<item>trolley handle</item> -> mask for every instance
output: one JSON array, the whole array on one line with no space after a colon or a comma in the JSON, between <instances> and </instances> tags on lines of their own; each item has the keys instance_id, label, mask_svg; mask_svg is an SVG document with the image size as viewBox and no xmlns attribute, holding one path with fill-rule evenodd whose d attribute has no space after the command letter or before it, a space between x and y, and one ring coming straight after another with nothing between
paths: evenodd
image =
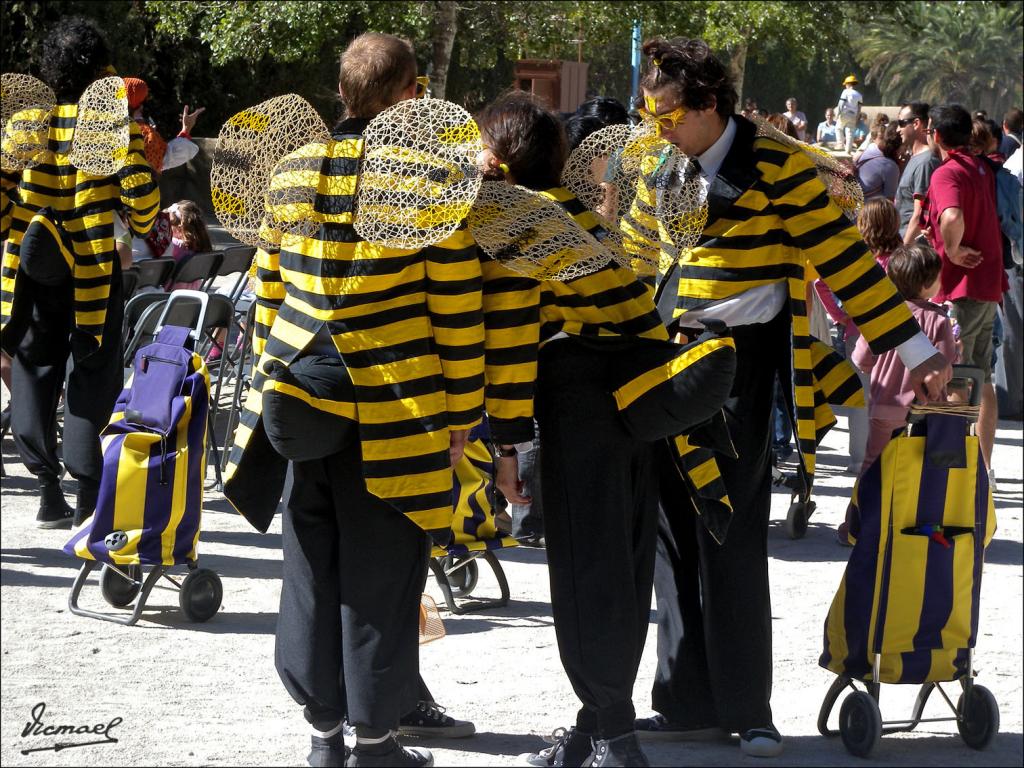
<instances>
[{"instance_id":1,"label":"trolley handle","mask_svg":"<svg viewBox=\"0 0 1024 768\"><path fill-rule=\"evenodd\" d=\"M172 305L183 300L193 300L199 303L199 311L194 325L190 330L190 334L197 344L201 340L209 301L209 295L202 291L187 289L177 289L170 294L158 319L156 329L156 334L163 328L165 321L169 315Z\"/></svg>"},{"instance_id":2,"label":"trolley handle","mask_svg":"<svg viewBox=\"0 0 1024 768\"><path fill-rule=\"evenodd\" d=\"M970 382L970 389L968 402L945 402L915 403L910 406L909 413L909 423L916 423L922 421L927 414L956 415L964 416L975 422L979 417L983 379L983 373L979 368L965 365L954 365L954 374L950 383L957 382Z\"/></svg>"},{"instance_id":3,"label":"trolley handle","mask_svg":"<svg viewBox=\"0 0 1024 768\"><path fill-rule=\"evenodd\" d=\"M961 380L971 382L969 401L969 406L979 406L981 401L982 389L984 378L982 370L974 366L962 365L953 365L953 377L950 382Z\"/></svg>"}]
</instances>

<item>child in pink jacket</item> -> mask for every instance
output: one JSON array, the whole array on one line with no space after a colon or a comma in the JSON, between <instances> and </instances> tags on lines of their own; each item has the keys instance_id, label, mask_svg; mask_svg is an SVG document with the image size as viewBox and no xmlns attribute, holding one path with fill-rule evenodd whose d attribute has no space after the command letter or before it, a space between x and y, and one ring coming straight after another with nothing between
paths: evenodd
<instances>
[{"instance_id":1,"label":"child in pink jacket","mask_svg":"<svg viewBox=\"0 0 1024 768\"><path fill-rule=\"evenodd\" d=\"M870 377L869 432L861 474L871 466L897 431L905 427L910 406L915 396L909 378L909 373L894 349L876 357L862 336L857 341L851 356L852 362ZM956 349L952 326L944 308L929 301L938 292L941 259L929 245L916 243L897 247L892 253L886 268L887 274L900 292L921 328L937 349L950 361L956 361ZM839 527L838 536L840 543L847 543L848 520Z\"/></svg>"}]
</instances>

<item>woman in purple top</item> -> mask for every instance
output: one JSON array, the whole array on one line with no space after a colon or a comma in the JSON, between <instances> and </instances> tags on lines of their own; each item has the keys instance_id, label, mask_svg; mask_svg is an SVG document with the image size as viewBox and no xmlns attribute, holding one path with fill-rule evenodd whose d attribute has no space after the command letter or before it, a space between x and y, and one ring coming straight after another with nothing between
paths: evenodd
<instances>
[{"instance_id":1,"label":"woman in purple top","mask_svg":"<svg viewBox=\"0 0 1024 768\"><path fill-rule=\"evenodd\" d=\"M890 123L880 134L873 145L866 150L855 165L857 178L864 192L865 200L878 197L894 200L899 182L900 170L895 158L902 144L902 138L896 125Z\"/></svg>"}]
</instances>

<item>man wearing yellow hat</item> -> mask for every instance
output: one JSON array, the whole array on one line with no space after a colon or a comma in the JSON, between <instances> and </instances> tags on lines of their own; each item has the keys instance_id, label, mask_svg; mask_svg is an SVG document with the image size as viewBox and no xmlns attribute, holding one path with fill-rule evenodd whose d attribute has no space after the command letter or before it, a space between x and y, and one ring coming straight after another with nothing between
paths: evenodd
<instances>
[{"instance_id":1,"label":"man wearing yellow hat","mask_svg":"<svg viewBox=\"0 0 1024 768\"><path fill-rule=\"evenodd\" d=\"M854 88L859 82L855 75L851 74L843 82L844 87L836 107L838 134L845 140L845 149L847 153L851 152L855 129L857 125L863 99L862 94Z\"/></svg>"}]
</instances>

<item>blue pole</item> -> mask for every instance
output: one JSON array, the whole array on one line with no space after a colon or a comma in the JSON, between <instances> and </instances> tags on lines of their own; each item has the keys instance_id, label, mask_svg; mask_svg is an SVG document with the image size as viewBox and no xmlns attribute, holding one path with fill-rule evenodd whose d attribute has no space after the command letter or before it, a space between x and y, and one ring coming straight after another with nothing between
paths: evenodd
<instances>
[{"instance_id":1,"label":"blue pole","mask_svg":"<svg viewBox=\"0 0 1024 768\"><path fill-rule=\"evenodd\" d=\"M641 56L641 29L639 21L634 21L633 26L632 35L631 58L632 62L631 95L629 107L632 110L639 94L640 64Z\"/></svg>"}]
</instances>

